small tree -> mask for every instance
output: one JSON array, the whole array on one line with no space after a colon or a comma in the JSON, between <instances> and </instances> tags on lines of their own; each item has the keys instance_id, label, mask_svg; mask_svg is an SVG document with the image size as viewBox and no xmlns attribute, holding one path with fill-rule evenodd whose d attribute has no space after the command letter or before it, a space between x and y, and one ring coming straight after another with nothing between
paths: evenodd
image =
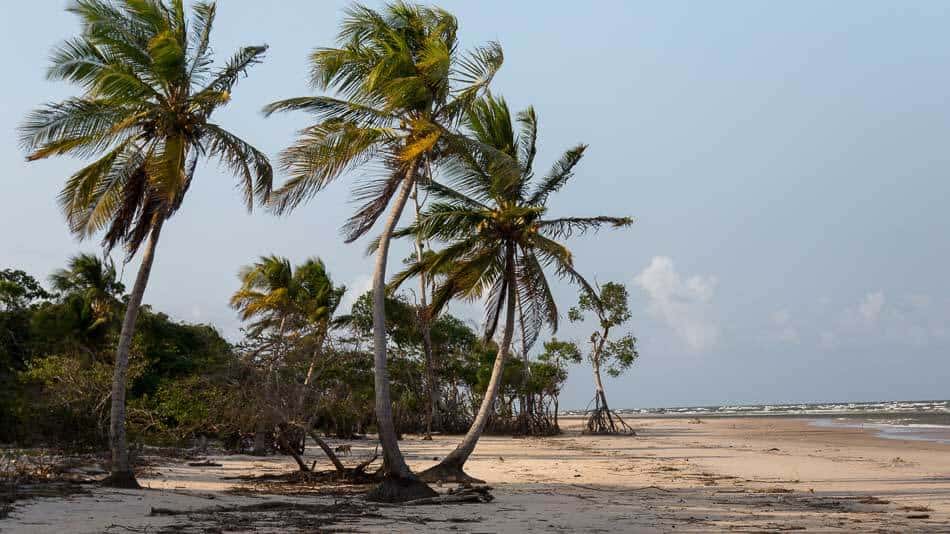
<instances>
[{"instance_id":1,"label":"small tree","mask_svg":"<svg viewBox=\"0 0 950 534\"><path fill-rule=\"evenodd\" d=\"M592 366L596 390L593 402L595 406L587 422L586 433L597 434L626 432L633 433L632 428L627 425L619 415L609 409L602 380L601 369L605 369L609 376L617 377L630 368L639 356L636 347L636 338L629 333L616 340L608 339L611 331L627 322L631 316L628 301L628 291L622 283L609 282L597 288L598 294L582 291L578 304L569 311L569 319L573 322L583 321L586 312L593 312L599 322L599 329L592 333L589 341L591 346L588 358Z\"/></svg>"},{"instance_id":2,"label":"small tree","mask_svg":"<svg viewBox=\"0 0 950 534\"><path fill-rule=\"evenodd\" d=\"M554 337L550 341L544 343L543 347L544 351L538 356L538 360L543 363L554 366L559 373L563 372L566 380L566 367L570 364L577 364L581 363L582 359L581 351L573 341L561 341ZM563 382L559 380L551 393L554 403L554 413L553 422L555 431L560 432L558 421L559 401L559 396Z\"/></svg>"}]
</instances>

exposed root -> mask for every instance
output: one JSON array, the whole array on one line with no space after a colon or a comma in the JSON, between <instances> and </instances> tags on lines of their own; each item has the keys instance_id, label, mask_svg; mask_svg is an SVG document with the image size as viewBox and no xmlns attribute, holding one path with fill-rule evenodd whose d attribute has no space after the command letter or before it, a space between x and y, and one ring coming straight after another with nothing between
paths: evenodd
<instances>
[{"instance_id":1,"label":"exposed root","mask_svg":"<svg viewBox=\"0 0 950 534\"><path fill-rule=\"evenodd\" d=\"M391 475L386 475L381 483L365 495L367 500L375 502L386 502L390 503L411 501L412 500L437 497L438 493L431 488L424 482L414 475L407 477L398 477Z\"/></svg>"},{"instance_id":2,"label":"exposed root","mask_svg":"<svg viewBox=\"0 0 950 534\"><path fill-rule=\"evenodd\" d=\"M453 463L448 464L443 462L427 469L418 475L421 480L431 483L440 482L446 483L477 484L484 484L485 481L475 478L465 473L461 466Z\"/></svg>"},{"instance_id":3,"label":"exposed root","mask_svg":"<svg viewBox=\"0 0 950 534\"><path fill-rule=\"evenodd\" d=\"M636 435L633 429L622 418L619 414L610 410L602 393L598 393L592 402L595 406L594 410L590 411L583 433L597 435L617 434Z\"/></svg>"}]
</instances>

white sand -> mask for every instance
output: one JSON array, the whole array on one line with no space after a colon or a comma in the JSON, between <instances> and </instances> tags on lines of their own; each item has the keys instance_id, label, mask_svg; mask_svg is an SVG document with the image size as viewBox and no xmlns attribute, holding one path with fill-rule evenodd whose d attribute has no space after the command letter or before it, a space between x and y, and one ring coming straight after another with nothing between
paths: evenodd
<instances>
[{"instance_id":1,"label":"white sand","mask_svg":"<svg viewBox=\"0 0 950 534\"><path fill-rule=\"evenodd\" d=\"M852 531L950 532L950 445L913 441L885 440L859 429L813 427L803 420L774 418L707 419L700 425L681 419L633 420L639 437L594 437L577 434L578 420L567 420L568 431L563 437L536 439L483 437L467 471L493 485L496 500L490 504L414 507L380 507L375 516L324 527L346 532L421 532L450 530L464 532L644 532L773 531L799 529L823 532ZM139 479L146 491L94 489L93 494L19 502L10 518L0 521L1 532L47 533L152 532L176 525L197 528L209 525L190 522L187 516L149 517L151 507L187 509L260 502L264 500L333 503L337 498L312 496L266 496L228 493L239 484L222 476L284 472L295 468L290 458L231 456L212 458L223 467L189 467L181 462L168 462L154 467L162 475ZM451 436L430 441L408 438L400 444L415 469L424 468L451 449L459 438ZM227 531L286 532L285 525L265 521ZM351 464L372 453L372 443L354 440ZM307 457L326 465L316 448L307 450ZM209 515L194 519L209 522Z\"/></svg>"}]
</instances>

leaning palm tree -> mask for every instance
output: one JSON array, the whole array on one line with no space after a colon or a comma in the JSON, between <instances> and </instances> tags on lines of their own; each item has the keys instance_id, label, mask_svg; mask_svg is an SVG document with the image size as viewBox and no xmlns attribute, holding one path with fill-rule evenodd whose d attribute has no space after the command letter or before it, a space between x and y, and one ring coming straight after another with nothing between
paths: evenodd
<instances>
[{"instance_id":1,"label":"leaning palm tree","mask_svg":"<svg viewBox=\"0 0 950 534\"><path fill-rule=\"evenodd\" d=\"M587 288L591 287L574 268L571 253L558 239L596 229L606 224L623 228L633 222L629 217L576 217L545 219L547 198L562 188L572 175L587 146L579 145L566 152L546 176L536 181L532 166L536 150L537 117L531 108L517 116L522 128L517 136L505 100L488 96L477 101L466 115L466 127L480 143L491 146L517 164L521 172L514 176L492 155L462 153L452 158L446 172L448 185L430 183L427 187L434 200L416 222L398 231L395 235L437 240L445 247L425 257L396 276L389 286L393 290L409 277L424 273L445 273L433 295L432 309L437 312L453 298L477 300L487 295L484 337L489 340L495 334L504 309L504 327L489 383L474 421L460 444L438 464L419 475L426 481L476 481L464 472L463 466L473 451L494 408L516 324L516 309L521 308L520 321L524 343L530 347L546 323L553 331L557 329L558 311L543 267L553 267L557 276Z\"/></svg>"},{"instance_id":2,"label":"leaning palm tree","mask_svg":"<svg viewBox=\"0 0 950 534\"><path fill-rule=\"evenodd\" d=\"M386 478L370 495L371 499L393 501L434 495L433 491L412 474L399 448L393 420L387 365L384 298L387 260L391 236L416 181L426 181L444 153L466 142L451 133L466 107L486 89L503 60L500 47L494 42L463 55L458 46L456 18L442 9L395 2L378 11L357 4L347 10L335 48L319 48L311 55L311 83L319 90L332 90L337 96L313 96L288 99L268 105L264 112L302 110L314 113L317 123L302 130L297 141L281 153L281 166L291 177L275 194L274 207L278 213L293 209L345 172L375 162L383 173L380 178L362 183L356 188L356 198L364 203L344 227L345 240L350 243L368 232L391 203L378 243L373 282L373 306L376 413Z\"/></svg>"},{"instance_id":3,"label":"leaning palm tree","mask_svg":"<svg viewBox=\"0 0 950 534\"><path fill-rule=\"evenodd\" d=\"M30 114L21 128L21 140L30 161L60 155L98 159L69 177L58 198L72 232L83 239L105 230L103 243L107 250L122 244L130 260L144 244L139 270L128 301L117 348L111 402L110 435L112 466L108 484L124 487L139 487L130 468L125 429L125 379L134 327L153 262L156 247L164 222L178 210L192 181L199 156L215 157L241 181L248 210L256 197L263 203L270 195L273 170L264 154L209 119L214 111L229 102L231 89L247 68L261 60L266 46L243 47L222 67L212 68L210 37L216 10L214 3L197 2L188 21L182 0L172 0L169 5L160 0L77 0L67 8L81 19L82 33L59 46L54 52L48 78L73 82L84 88L81 96L46 105Z\"/></svg>"}]
</instances>

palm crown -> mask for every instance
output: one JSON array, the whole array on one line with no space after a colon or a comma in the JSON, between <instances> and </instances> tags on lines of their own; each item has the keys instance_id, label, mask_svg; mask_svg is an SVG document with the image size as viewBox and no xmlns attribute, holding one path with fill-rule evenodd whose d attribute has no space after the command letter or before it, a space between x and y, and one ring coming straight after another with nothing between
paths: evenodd
<instances>
[{"instance_id":1,"label":"palm crown","mask_svg":"<svg viewBox=\"0 0 950 534\"><path fill-rule=\"evenodd\" d=\"M90 324L88 330L94 330L110 322L118 315L120 299L125 290L124 285L120 282L113 262L90 254L80 254L70 258L67 268L55 271L50 277L51 287L63 297L77 297L83 306L88 308Z\"/></svg>"},{"instance_id":2,"label":"palm crown","mask_svg":"<svg viewBox=\"0 0 950 534\"><path fill-rule=\"evenodd\" d=\"M341 299L344 289L334 285L321 259L309 259L294 270L288 259L276 256L268 256L243 269L239 275L243 285L231 298L232 307L239 310L243 320L257 319L251 326L252 331L260 332L266 329L282 328L289 329L304 335L314 330L324 330L329 326L329 322Z\"/></svg>"},{"instance_id":3,"label":"palm crown","mask_svg":"<svg viewBox=\"0 0 950 534\"><path fill-rule=\"evenodd\" d=\"M500 160L497 153L460 153L452 158L446 172L447 185L433 182L427 186L434 200L416 222L397 232L401 236L412 235L445 243L444 249L425 256L395 277L390 287L396 287L409 277L421 272L442 273L442 280L434 292L432 306L436 311L453 298L476 300L487 294L485 336L494 335L509 287L513 283L521 313L524 343L530 347L546 322L555 331L558 321L558 312L544 270L548 266L553 267L557 275L590 289L589 283L574 269L571 253L558 239L596 229L605 224L620 228L633 223L629 217L588 217L546 218L548 197L562 188L574 175L574 169L587 146L579 145L567 151L544 177L536 178L533 168L538 130L537 116L531 108L519 114L520 132L516 135L508 107L503 99L489 96L475 102L465 120L467 128L478 142L490 146L518 165L519 173L509 173L510 164Z\"/></svg>"},{"instance_id":4,"label":"palm crown","mask_svg":"<svg viewBox=\"0 0 950 534\"><path fill-rule=\"evenodd\" d=\"M469 103L487 87L503 60L500 46L494 42L463 55L458 49L456 19L445 10L397 2L388 5L382 13L357 4L348 9L338 37L338 48L318 48L311 56L311 83L317 90L334 90L339 97L311 96L278 101L266 107L265 112L304 110L316 115L317 123L302 130L297 141L282 153L280 163L289 176L288 181L274 193L274 206L279 213L293 208L319 191L345 171L373 161L384 164L386 177L363 183L355 189L355 197L364 203L343 229L348 242L358 239L372 227L409 173L435 161L450 144L462 142L449 132Z\"/></svg>"},{"instance_id":5,"label":"palm crown","mask_svg":"<svg viewBox=\"0 0 950 534\"><path fill-rule=\"evenodd\" d=\"M214 3L195 3L193 17L187 21L182 0L173 0L169 6L159 0L125 0L117 4L102 0L78 0L68 8L82 19L82 35L64 42L54 52L48 78L73 82L83 87L84 95L44 106L30 114L21 128L21 141L32 161L58 154L99 158L73 175L60 193L59 200L72 231L85 238L107 227L104 245L124 244L133 255L157 219L168 217L177 210L191 182L198 155L214 156L240 178L249 210L255 195L262 201L269 197L273 173L265 155L233 134L209 120L213 111L229 101L231 88L248 67L259 61L267 47L255 46L241 48L222 68L212 69L210 34L216 12Z\"/></svg>"}]
</instances>

